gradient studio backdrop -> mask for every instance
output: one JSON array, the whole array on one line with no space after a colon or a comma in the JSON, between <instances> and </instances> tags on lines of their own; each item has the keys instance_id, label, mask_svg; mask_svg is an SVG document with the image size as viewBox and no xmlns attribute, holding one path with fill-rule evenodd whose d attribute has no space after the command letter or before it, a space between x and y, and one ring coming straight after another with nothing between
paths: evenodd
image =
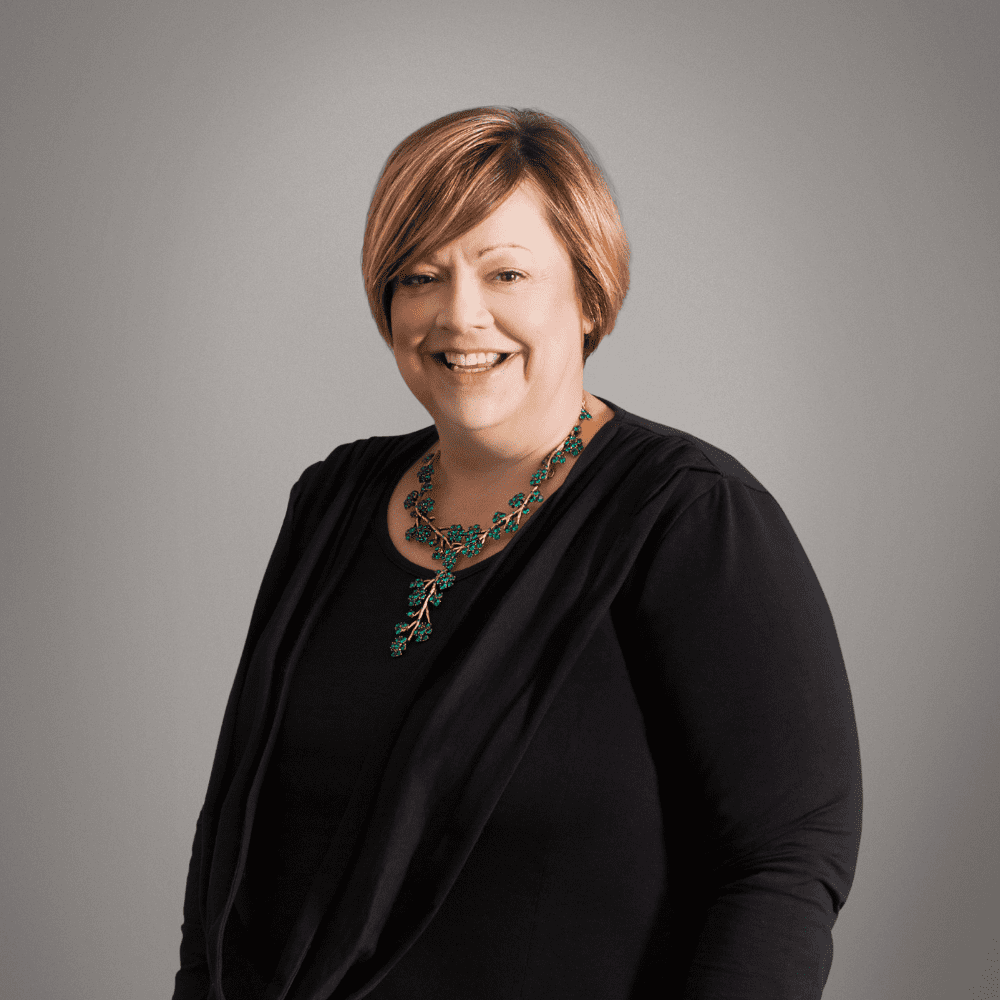
<instances>
[{"instance_id":1,"label":"gradient studio backdrop","mask_svg":"<svg viewBox=\"0 0 1000 1000\"><path fill-rule=\"evenodd\" d=\"M7 0L0 18L2 106L2 674L0 678L0 996L32 1000L165 998L172 990L189 845L253 600L295 478L343 441L425 427L431 420L405 387L367 311L358 262L367 203L385 156L412 129L448 111L488 103L538 107L570 121L594 144L615 187L633 250L633 286L615 331L586 367L585 386L640 415L687 430L733 453L773 492L800 536L832 607L854 691L865 772L865 830L855 887L835 929L835 960L824 1000L1000 998L998 562L1000 290L1000 6L990 0L786 0L611 4L588 2L283 3Z\"/></svg>"}]
</instances>

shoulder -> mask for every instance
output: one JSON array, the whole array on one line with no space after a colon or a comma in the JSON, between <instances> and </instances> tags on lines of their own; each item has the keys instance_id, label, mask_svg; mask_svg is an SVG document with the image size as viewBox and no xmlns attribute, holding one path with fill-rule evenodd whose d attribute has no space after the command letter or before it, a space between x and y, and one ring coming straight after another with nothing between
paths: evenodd
<instances>
[{"instance_id":1,"label":"shoulder","mask_svg":"<svg viewBox=\"0 0 1000 1000\"><path fill-rule=\"evenodd\" d=\"M775 503L771 493L744 464L727 451L687 431L635 414L608 400L603 400L615 410L615 417L604 430L607 435L600 464L607 470L607 478L614 481L615 506L625 517L634 518L642 512L657 510L657 530L676 524L686 513L689 517L712 503L712 498L724 493L741 493L754 505Z\"/></svg>"},{"instance_id":2,"label":"shoulder","mask_svg":"<svg viewBox=\"0 0 1000 1000\"><path fill-rule=\"evenodd\" d=\"M392 469L409 455L430 444L436 435L436 428L432 425L409 433L398 435L381 435L358 439L338 445L327 457L308 466L293 486L290 502L294 518L299 525L304 521L316 520L337 494L345 490L352 493L371 488L381 489Z\"/></svg>"},{"instance_id":3,"label":"shoulder","mask_svg":"<svg viewBox=\"0 0 1000 1000\"><path fill-rule=\"evenodd\" d=\"M648 452L648 458L654 460L663 472L670 474L683 471L705 474L705 483L722 478L727 478L755 491L767 493L765 486L733 455L687 431L650 420L610 403L616 411L615 422L618 426L619 445L633 445L636 449Z\"/></svg>"},{"instance_id":4,"label":"shoulder","mask_svg":"<svg viewBox=\"0 0 1000 1000\"><path fill-rule=\"evenodd\" d=\"M811 593L818 585L799 538L776 498L745 465L727 451L688 432L629 413L622 412L619 447L633 446L655 470L644 480L644 502L652 498L657 514L636 558L631 577L640 584L655 563L661 566L660 583L669 578L686 587L695 580L707 580L712 572L719 574L719 588L735 579L756 579L761 590L779 580L794 580Z\"/></svg>"},{"instance_id":5,"label":"shoulder","mask_svg":"<svg viewBox=\"0 0 1000 1000\"><path fill-rule=\"evenodd\" d=\"M628 496L622 499L620 486L615 505L627 522L648 524L637 562L657 554L670 561L682 550L692 554L697 564L716 552L720 566L729 564L733 551L755 552L758 561L803 564L807 561L794 528L774 495L741 461L727 451L691 433L617 408L615 438L606 444L614 456L608 464L617 464L617 483L629 483Z\"/></svg>"}]
</instances>

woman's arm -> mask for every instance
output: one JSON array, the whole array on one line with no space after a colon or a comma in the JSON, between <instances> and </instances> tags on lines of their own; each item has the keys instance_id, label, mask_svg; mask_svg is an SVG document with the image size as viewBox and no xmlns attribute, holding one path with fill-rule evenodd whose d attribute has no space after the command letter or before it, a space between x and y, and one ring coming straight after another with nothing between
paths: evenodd
<instances>
[{"instance_id":1,"label":"woman's arm","mask_svg":"<svg viewBox=\"0 0 1000 1000\"><path fill-rule=\"evenodd\" d=\"M677 942L689 935L679 975L685 1000L815 1000L820 997L832 962L832 927L849 891L857 859L861 826L861 771L852 699L832 617L816 576L791 527L773 496L734 477L691 471L704 479L703 490L660 539L641 585L636 614L633 658L664 792L665 828L682 863L670 888L683 903L673 918Z\"/></svg>"},{"instance_id":2,"label":"woman's arm","mask_svg":"<svg viewBox=\"0 0 1000 1000\"><path fill-rule=\"evenodd\" d=\"M180 968L175 977L175 987L172 1000L206 1000L209 994L210 976L207 961L207 949L201 913L201 899L203 844L203 810L197 821L186 884L183 911L182 936L180 947ZM246 663L284 588L292 568L293 518L307 470L291 490L285 517L262 580L252 614L239 670L229 697L230 703L237 699ZM227 716L235 706L230 704L227 708Z\"/></svg>"},{"instance_id":3,"label":"woman's arm","mask_svg":"<svg viewBox=\"0 0 1000 1000\"><path fill-rule=\"evenodd\" d=\"M206 946L199 904L199 886L201 863L201 814L197 822L186 884L183 911L182 936L180 948L180 970L176 973L173 1000L205 1000L209 996L210 980L206 954Z\"/></svg>"}]
</instances>

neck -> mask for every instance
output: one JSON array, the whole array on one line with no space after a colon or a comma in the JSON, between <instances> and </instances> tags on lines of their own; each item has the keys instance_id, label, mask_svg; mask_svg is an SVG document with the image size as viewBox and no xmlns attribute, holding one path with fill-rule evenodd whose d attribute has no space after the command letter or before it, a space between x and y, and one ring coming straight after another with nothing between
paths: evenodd
<instances>
[{"instance_id":1,"label":"neck","mask_svg":"<svg viewBox=\"0 0 1000 1000\"><path fill-rule=\"evenodd\" d=\"M579 420L582 404L593 414L595 401L580 388L579 392L549 409L541 421L531 417L519 419L516 426L504 425L471 432L464 429L439 424L437 449L441 452L435 463L435 481L442 491L479 494L488 494L509 484L521 488L552 451L561 446Z\"/></svg>"}]
</instances>

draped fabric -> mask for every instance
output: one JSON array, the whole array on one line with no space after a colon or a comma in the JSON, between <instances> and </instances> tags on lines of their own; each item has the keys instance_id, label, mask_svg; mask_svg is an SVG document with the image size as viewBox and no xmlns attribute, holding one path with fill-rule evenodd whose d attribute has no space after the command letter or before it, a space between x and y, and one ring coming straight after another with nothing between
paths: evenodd
<instances>
[{"instance_id":1,"label":"draped fabric","mask_svg":"<svg viewBox=\"0 0 1000 1000\"><path fill-rule=\"evenodd\" d=\"M408 435L370 438L342 445L298 480L257 600L224 718L192 854L185 908L185 940L175 997L193 996L207 977L215 1000L359 998L372 990L421 934L455 882L542 720L614 602L632 609L621 630L655 759L683 762L692 804L691 836L704 834L714 889L705 891L704 929L691 959L686 998L819 996L831 959L830 929L851 886L860 832L860 773L849 691L832 619L806 556L771 495L733 457L689 435L642 419L605 400L617 412L578 458L566 480L497 558L497 564L454 631L429 638L436 646L399 692L395 724L364 767L269 984L258 983L243 966L236 906L245 869L254 814L303 640L356 550L388 477L397 479L437 438L433 425ZM772 689L777 704L792 691L802 717L780 736L784 776L770 751L726 742L735 697L753 707ZM693 526L708 517L722 536L737 518L740 530L718 551L707 550ZM740 575L749 548L761 554L772 595ZM691 675L692 666L709 656L726 665L732 690L717 690L715 674ZM794 651L780 677L768 663L771 642ZM759 986L740 992L734 970L757 964ZM775 746L774 719L760 709L761 746ZM770 899L770 911L747 919L746 899ZM761 668L732 673L759 653ZM718 628L704 627L706 607Z\"/></svg>"}]
</instances>

